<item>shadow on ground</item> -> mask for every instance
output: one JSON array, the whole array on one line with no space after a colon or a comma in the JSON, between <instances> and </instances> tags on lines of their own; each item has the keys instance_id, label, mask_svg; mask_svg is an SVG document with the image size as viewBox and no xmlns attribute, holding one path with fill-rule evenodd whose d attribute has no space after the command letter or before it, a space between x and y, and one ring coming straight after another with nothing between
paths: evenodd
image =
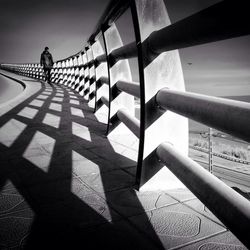
<instances>
[{"instance_id":1,"label":"shadow on ground","mask_svg":"<svg viewBox=\"0 0 250 250\"><path fill-rule=\"evenodd\" d=\"M92 110L80 95L63 86L47 85L43 83L42 89L22 103L1 117L0 122L0 157L1 162L0 175L0 185L2 204L0 214L0 231L4 233L0 237L0 246L5 249L76 249L80 247L84 249L161 249L162 246L140 202L134 189L135 171L135 162L114 151L115 147L123 147L114 142L112 143L104 137L106 126L98 122ZM151 238L132 225L128 217L140 213L140 219L150 234ZM123 207L123 202L131 203L130 208Z\"/></svg>"}]
</instances>

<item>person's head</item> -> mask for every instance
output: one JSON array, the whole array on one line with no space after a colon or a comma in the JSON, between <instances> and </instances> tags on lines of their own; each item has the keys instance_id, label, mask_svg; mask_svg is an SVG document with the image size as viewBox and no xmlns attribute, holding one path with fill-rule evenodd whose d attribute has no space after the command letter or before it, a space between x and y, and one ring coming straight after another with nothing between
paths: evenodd
<instances>
[{"instance_id":1,"label":"person's head","mask_svg":"<svg viewBox=\"0 0 250 250\"><path fill-rule=\"evenodd\" d=\"M49 51L49 48L46 46L44 50L47 51Z\"/></svg>"}]
</instances>

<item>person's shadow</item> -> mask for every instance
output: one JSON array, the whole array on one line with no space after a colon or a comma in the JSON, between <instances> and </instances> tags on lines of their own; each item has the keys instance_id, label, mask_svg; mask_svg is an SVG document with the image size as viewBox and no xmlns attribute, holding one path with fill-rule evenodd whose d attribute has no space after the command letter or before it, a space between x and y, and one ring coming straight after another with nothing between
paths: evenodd
<instances>
[{"instance_id":1,"label":"person's shadow","mask_svg":"<svg viewBox=\"0 0 250 250\"><path fill-rule=\"evenodd\" d=\"M0 129L13 119L26 126L9 147L0 142L0 157L1 162L0 175L0 191L9 180L24 198L34 213L33 221L28 234L22 241L22 249L98 249L102 248L111 249L159 249L163 248L134 190L135 176L114 162L109 161L107 157L111 156L128 166L135 168L136 162L116 153L107 138L103 136L107 126L98 122L92 110L79 94L75 92L74 96L68 92L74 91L62 85L51 85L51 92L45 91L46 87L42 82L42 89L8 112L0 118ZM124 200L133 200L133 204L137 209L145 226L152 236L151 240L132 227L127 217L113 206L114 200L113 190L126 189ZM85 174L89 166L94 165L99 167L99 174L96 172L85 176L90 182L98 179L97 183L103 187L98 191L94 190L74 169L76 167ZM49 153L51 158L46 166L47 158L39 157L39 153L35 152L28 153L27 150L34 144L34 138L38 138L37 143L42 145L43 149ZM36 111L35 117L31 118L19 115L27 107ZM88 128L90 138L79 137L82 128ZM83 112L83 117L72 115L72 107ZM86 164L73 165L80 159L86 159ZM52 119L46 120L48 115L58 121L56 126ZM41 107L33 106L34 101L41 103ZM59 88L63 97L58 97ZM46 99L39 99L40 97L47 95ZM79 127L75 132L74 125ZM105 153L99 151L105 149ZM78 100L80 105L75 104ZM96 206L99 202L102 205ZM52 120L53 125L49 124Z\"/></svg>"}]
</instances>

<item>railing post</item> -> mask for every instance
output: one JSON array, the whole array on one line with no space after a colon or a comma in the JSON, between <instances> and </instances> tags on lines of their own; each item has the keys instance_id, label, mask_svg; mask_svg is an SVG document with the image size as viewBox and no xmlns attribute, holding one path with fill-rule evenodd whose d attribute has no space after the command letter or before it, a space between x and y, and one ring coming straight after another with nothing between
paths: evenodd
<instances>
[{"instance_id":1,"label":"railing post","mask_svg":"<svg viewBox=\"0 0 250 250\"><path fill-rule=\"evenodd\" d=\"M134 17L134 21L137 40L137 44L139 59L139 63L141 91L140 95L141 97L141 110L140 114L141 124L140 140L138 161L137 180L140 190L146 190L165 189L179 187L183 187L183 184L169 172L167 168L162 166L157 160L153 159L154 151L163 141L167 141L171 143L185 155L188 155L188 123L187 119L168 111L164 112L157 107L155 100L155 96L160 89L164 87L181 91L185 91L185 87L180 59L177 50L163 53L156 58L151 63L146 64L144 59L150 57L150 52L141 44L149 37L151 33L164 27L170 25L170 20L167 13L164 0L157 0L153 1L149 0L141 1L135 0L132 4L132 12ZM175 185L170 185L166 179L171 178Z\"/></svg>"},{"instance_id":2,"label":"railing post","mask_svg":"<svg viewBox=\"0 0 250 250\"><path fill-rule=\"evenodd\" d=\"M83 49L79 55L78 62L78 64L80 69L79 74L79 86L76 90L78 91L80 95L83 95L84 83L85 72L84 67L83 54L84 56L84 51Z\"/></svg>"},{"instance_id":3,"label":"railing post","mask_svg":"<svg viewBox=\"0 0 250 250\"><path fill-rule=\"evenodd\" d=\"M82 94L83 92L83 98L88 101L89 100L89 96L88 93L89 95L88 89L89 91L90 74L90 69L89 65L90 59L88 53L89 53L88 51L89 49L87 45L85 48L84 60L85 58L85 71L84 76L85 74L84 81L84 88Z\"/></svg>"},{"instance_id":4,"label":"railing post","mask_svg":"<svg viewBox=\"0 0 250 250\"><path fill-rule=\"evenodd\" d=\"M90 107L94 108L94 113L96 109L96 95L97 89L96 78L97 80L96 75L96 66L93 62L92 71L92 82L90 86L89 97L89 103ZM89 42L88 44L91 55L91 57L95 63L94 54L92 46L93 44Z\"/></svg>"},{"instance_id":5,"label":"railing post","mask_svg":"<svg viewBox=\"0 0 250 250\"><path fill-rule=\"evenodd\" d=\"M109 88L106 84L100 84L100 78L103 77L108 77L107 62L103 62L96 66L95 67L95 78L96 82L95 95L95 107L94 111L96 119L100 122L107 124L108 124L108 113L109 111L107 106L103 104L102 100L100 99L104 96L108 98ZM93 58L95 62L98 56L104 55L104 50L102 46L101 36L99 36L95 41L91 41L91 46L93 54Z\"/></svg>"},{"instance_id":6,"label":"railing post","mask_svg":"<svg viewBox=\"0 0 250 250\"><path fill-rule=\"evenodd\" d=\"M110 65L108 57L108 48L107 41L105 35L105 30L102 26L101 31L101 33L104 45L104 49L106 60L107 69L108 77L108 84L109 88L108 95L108 105L106 105L108 108L108 121L106 130L106 134L110 133L109 132L110 126L110 122L111 106L112 97L111 94L111 80Z\"/></svg>"},{"instance_id":7,"label":"railing post","mask_svg":"<svg viewBox=\"0 0 250 250\"><path fill-rule=\"evenodd\" d=\"M213 171L213 142L212 140L213 132L212 128L209 128L209 137L208 135L209 141L209 147L208 145L209 149L209 172L212 173Z\"/></svg>"},{"instance_id":8,"label":"railing post","mask_svg":"<svg viewBox=\"0 0 250 250\"><path fill-rule=\"evenodd\" d=\"M110 55L112 51L123 46L123 43L121 39L119 31L114 23L103 33L106 45L106 49L108 64L108 68L110 76L109 77L109 94L110 98L109 100L110 104L109 111L109 115L108 138L116 140L117 136L124 135L128 138L131 138L132 141L137 140L133 135L129 129L120 121L116 115L120 108L126 108L126 110L132 117L134 114L134 97L124 92L117 94L114 93L115 86L118 81L132 81L132 77L128 60L121 60L119 63L113 64Z\"/></svg>"}]
</instances>

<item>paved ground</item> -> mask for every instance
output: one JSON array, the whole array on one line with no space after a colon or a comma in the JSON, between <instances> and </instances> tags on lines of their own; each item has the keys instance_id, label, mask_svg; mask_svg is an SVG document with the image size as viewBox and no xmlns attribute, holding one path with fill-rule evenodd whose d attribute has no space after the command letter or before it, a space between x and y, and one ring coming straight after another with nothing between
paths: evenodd
<instances>
[{"instance_id":1,"label":"paved ground","mask_svg":"<svg viewBox=\"0 0 250 250\"><path fill-rule=\"evenodd\" d=\"M18 99L0 108L1 116L0 123L0 249L138 249L244 249L240 242L186 189L181 189L164 192L152 192L138 193L134 188L135 168L134 153L129 153L126 158L122 152L134 152L134 147L128 149L118 142L108 140L104 135L106 127L97 121L95 116L81 96L66 87L55 85L51 86L25 77L15 76L24 81L27 86L23 95ZM128 158L130 154L132 159Z\"/></svg>"}]
</instances>

